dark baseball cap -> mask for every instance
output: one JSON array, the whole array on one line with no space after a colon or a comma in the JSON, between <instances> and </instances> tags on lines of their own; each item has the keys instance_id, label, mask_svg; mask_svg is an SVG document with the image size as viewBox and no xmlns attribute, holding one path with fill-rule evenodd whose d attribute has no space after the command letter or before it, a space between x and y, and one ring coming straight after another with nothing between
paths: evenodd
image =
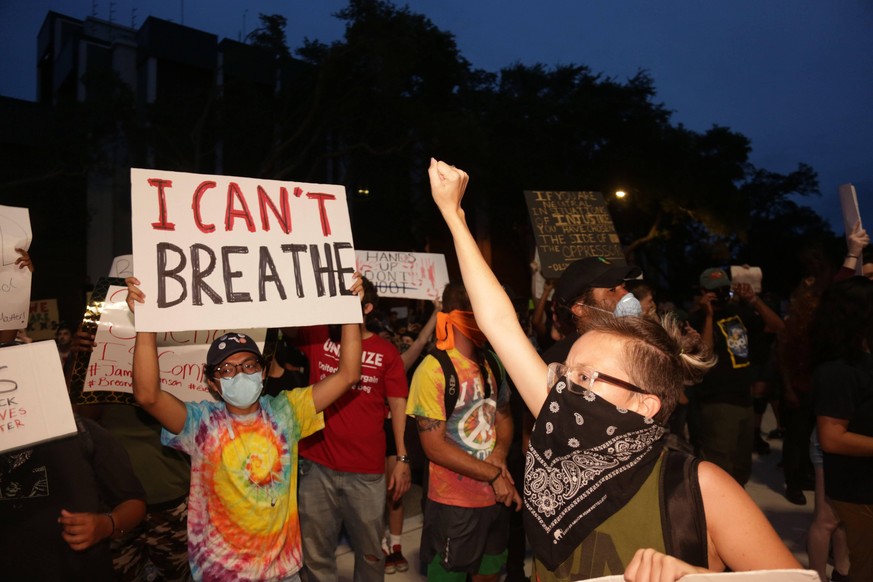
<instances>
[{"instance_id":1,"label":"dark baseball cap","mask_svg":"<svg viewBox=\"0 0 873 582\"><path fill-rule=\"evenodd\" d=\"M562 304L568 304L583 294L587 288L611 288L622 284L625 280L639 277L642 273L641 268L634 266L618 265L603 257L588 257L571 263L561 275L555 286L555 299Z\"/></svg>"},{"instance_id":2,"label":"dark baseball cap","mask_svg":"<svg viewBox=\"0 0 873 582\"><path fill-rule=\"evenodd\" d=\"M706 290L713 290L722 287L731 285L731 282L727 273L724 269L718 268L708 268L701 274L699 279L700 287Z\"/></svg>"},{"instance_id":3,"label":"dark baseball cap","mask_svg":"<svg viewBox=\"0 0 873 582\"><path fill-rule=\"evenodd\" d=\"M225 359L234 354L240 352L249 352L261 358L263 357L255 341L250 337L244 334L233 332L222 335L213 342L208 351L206 365L210 367L215 367L222 363Z\"/></svg>"}]
</instances>

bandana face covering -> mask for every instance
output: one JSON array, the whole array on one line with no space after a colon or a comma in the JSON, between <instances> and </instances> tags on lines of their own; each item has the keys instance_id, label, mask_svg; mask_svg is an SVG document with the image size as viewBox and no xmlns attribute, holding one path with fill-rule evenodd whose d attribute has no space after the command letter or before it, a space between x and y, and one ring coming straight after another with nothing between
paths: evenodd
<instances>
[{"instance_id":1,"label":"bandana face covering","mask_svg":"<svg viewBox=\"0 0 873 582\"><path fill-rule=\"evenodd\" d=\"M440 312L437 315L436 334L436 347L441 350L448 350L454 347L454 327L457 327L460 332L474 343L477 347L481 347L485 345L486 339L484 335L478 327L473 312L457 310L454 310L448 313Z\"/></svg>"},{"instance_id":2,"label":"bandana face covering","mask_svg":"<svg viewBox=\"0 0 873 582\"><path fill-rule=\"evenodd\" d=\"M569 390L570 380L563 376L549 393L532 432L526 462L524 485L525 529L537 557L550 571L558 568L594 529L619 509L636 494L654 467L663 447L660 439L666 430L652 420L632 411L620 408L578 385L574 385L575 394Z\"/></svg>"}]
</instances>

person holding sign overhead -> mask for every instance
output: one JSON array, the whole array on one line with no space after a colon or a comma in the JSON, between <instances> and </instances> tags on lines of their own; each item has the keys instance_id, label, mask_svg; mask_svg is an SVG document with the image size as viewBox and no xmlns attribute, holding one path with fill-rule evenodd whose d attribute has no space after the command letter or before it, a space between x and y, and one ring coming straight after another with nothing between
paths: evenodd
<instances>
[{"instance_id":1,"label":"person holding sign overhead","mask_svg":"<svg viewBox=\"0 0 873 582\"><path fill-rule=\"evenodd\" d=\"M270 396L261 395L266 370L264 359L253 339L241 333L227 333L215 340L208 351L204 370L209 388L223 399L219 402L183 402L161 388L156 332L137 332L133 362L133 392L136 402L163 424L162 443L191 455L192 471L188 519L189 560L194 580L298 580L302 561L301 538L297 506L297 448L299 440L324 428L322 411L360 380L362 347L358 323L342 325L342 347L337 371L311 386ZM129 309L146 299L136 278L127 278ZM362 288L359 274L350 291L360 296Z\"/></svg>"},{"instance_id":2,"label":"person holding sign overhead","mask_svg":"<svg viewBox=\"0 0 873 582\"><path fill-rule=\"evenodd\" d=\"M694 334L683 335L676 322L657 323L646 317L605 315L591 318L584 333L573 345L565 362L546 364L536 352L518 322L514 308L485 261L465 221L461 201L468 181L467 173L432 159L429 170L432 195L452 234L462 275L477 320L536 420L530 441L524 485L525 531L535 555L533 576L538 580L575 580L622 573L627 581L676 580L687 574L707 571L800 568L798 564L752 500L729 475L711 463L697 462L683 453L664 452L664 427L684 382L698 378L713 365L713 358ZM680 477L676 490L688 489L662 513L659 498L677 472ZM694 515L690 527L676 526L676 521ZM681 472L659 469L676 467L672 459L679 459Z\"/></svg>"}]
</instances>

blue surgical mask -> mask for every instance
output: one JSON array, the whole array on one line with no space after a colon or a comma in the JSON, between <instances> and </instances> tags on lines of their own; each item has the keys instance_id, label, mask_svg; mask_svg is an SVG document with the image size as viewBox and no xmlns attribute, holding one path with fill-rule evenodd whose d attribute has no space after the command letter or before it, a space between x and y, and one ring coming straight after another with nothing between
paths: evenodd
<instances>
[{"instance_id":1,"label":"blue surgical mask","mask_svg":"<svg viewBox=\"0 0 873 582\"><path fill-rule=\"evenodd\" d=\"M636 297L631 293L627 293L620 299L615 308L614 313L615 317L636 316L642 316L642 308L640 303Z\"/></svg>"},{"instance_id":2,"label":"blue surgical mask","mask_svg":"<svg viewBox=\"0 0 873 582\"><path fill-rule=\"evenodd\" d=\"M223 401L238 408L244 409L249 407L257 401L262 391L263 386L262 375L260 372L248 374L240 373L230 378L221 378L220 382Z\"/></svg>"}]
</instances>

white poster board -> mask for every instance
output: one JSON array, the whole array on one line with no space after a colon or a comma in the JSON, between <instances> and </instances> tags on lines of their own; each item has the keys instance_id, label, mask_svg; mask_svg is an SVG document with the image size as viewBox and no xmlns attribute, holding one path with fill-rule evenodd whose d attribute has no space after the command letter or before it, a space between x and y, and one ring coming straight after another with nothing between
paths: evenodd
<instances>
[{"instance_id":1,"label":"white poster board","mask_svg":"<svg viewBox=\"0 0 873 582\"><path fill-rule=\"evenodd\" d=\"M385 299L390 297L429 300L441 298L444 287L449 281L445 258L443 254L388 251L357 250L355 253L357 269L375 286L380 297Z\"/></svg>"},{"instance_id":2,"label":"white poster board","mask_svg":"<svg viewBox=\"0 0 873 582\"><path fill-rule=\"evenodd\" d=\"M133 260L133 255L121 255L114 258L109 271L108 277L125 279L134 275Z\"/></svg>"},{"instance_id":3,"label":"white poster board","mask_svg":"<svg viewBox=\"0 0 873 582\"><path fill-rule=\"evenodd\" d=\"M818 574L814 571L797 569L791 570L784 569L782 570L767 570L743 572L691 574L681 577L681 582L819 582ZM588 582L624 582L625 578L622 574L588 579Z\"/></svg>"},{"instance_id":4,"label":"white poster board","mask_svg":"<svg viewBox=\"0 0 873 582\"><path fill-rule=\"evenodd\" d=\"M218 328L234 329L362 322L359 300L348 291L353 282L355 259L345 191L342 186L300 183L214 175L205 175L133 168L131 174L133 253L137 276L147 301L136 310L136 328L141 331L179 331Z\"/></svg>"},{"instance_id":5,"label":"white poster board","mask_svg":"<svg viewBox=\"0 0 873 582\"><path fill-rule=\"evenodd\" d=\"M755 293L760 293L762 290L762 280L763 276L761 268L747 265L735 265L730 267L730 276L732 285L744 283L749 284Z\"/></svg>"},{"instance_id":6,"label":"white poster board","mask_svg":"<svg viewBox=\"0 0 873 582\"><path fill-rule=\"evenodd\" d=\"M109 284L105 298L99 307L99 318L95 335L95 347L89 359L82 392L103 391L122 392L132 394L132 362L135 333L132 315L126 303L127 287ZM266 329L233 330L222 329L218 330L171 332L161 332L157 333L159 365L162 389L185 401L216 400L208 390L203 370L208 348L216 338L230 331L239 331L253 337L263 354L266 335Z\"/></svg>"},{"instance_id":7,"label":"white poster board","mask_svg":"<svg viewBox=\"0 0 873 582\"><path fill-rule=\"evenodd\" d=\"M844 184L839 187L839 195L845 234L847 241L849 236L856 224L861 223L861 217L855 187L851 184ZM861 275L863 267L863 262L860 257L856 263L856 274Z\"/></svg>"},{"instance_id":8,"label":"white poster board","mask_svg":"<svg viewBox=\"0 0 873 582\"><path fill-rule=\"evenodd\" d=\"M25 329L28 325L28 321L32 278L32 274L28 268L20 268L14 263L21 255L15 250L19 248L29 250L32 239L32 234L28 208L0 206L0 330Z\"/></svg>"},{"instance_id":9,"label":"white poster board","mask_svg":"<svg viewBox=\"0 0 873 582\"><path fill-rule=\"evenodd\" d=\"M0 348L0 453L29 446L50 440L74 434L76 427L57 348L54 342L35 342L24 344Z\"/></svg>"}]
</instances>

